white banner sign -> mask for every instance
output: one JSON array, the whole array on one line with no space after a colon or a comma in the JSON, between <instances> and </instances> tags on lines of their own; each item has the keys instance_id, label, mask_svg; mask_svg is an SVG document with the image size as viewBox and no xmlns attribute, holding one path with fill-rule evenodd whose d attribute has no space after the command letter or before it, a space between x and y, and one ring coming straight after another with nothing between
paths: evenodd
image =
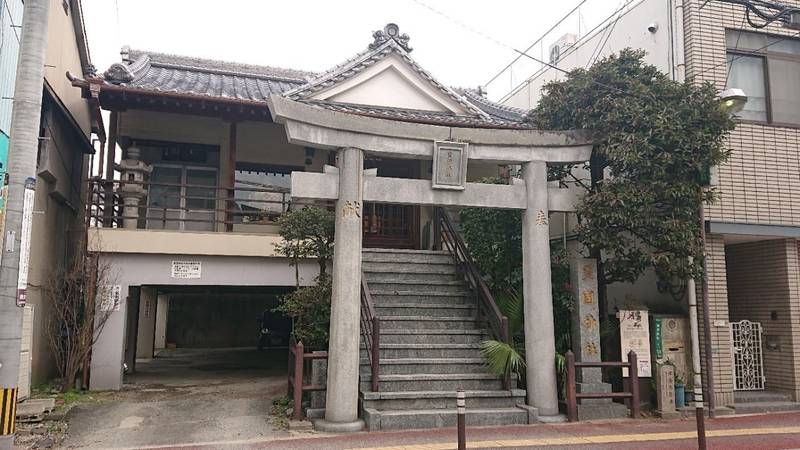
<instances>
[{"instance_id":1,"label":"white banner sign","mask_svg":"<svg viewBox=\"0 0 800 450\"><path fill-rule=\"evenodd\" d=\"M187 279L201 279L202 265L200 261L172 261L171 276L172 278Z\"/></svg>"},{"instance_id":2,"label":"white banner sign","mask_svg":"<svg viewBox=\"0 0 800 450\"><path fill-rule=\"evenodd\" d=\"M638 366L638 377L651 377L651 361L648 310L619 310L620 330L620 336L623 363L628 361L628 353L632 350L636 353ZM623 368L623 377L629 377L627 368Z\"/></svg>"},{"instance_id":3,"label":"white banner sign","mask_svg":"<svg viewBox=\"0 0 800 450\"><path fill-rule=\"evenodd\" d=\"M100 298L100 310L105 312L120 311L121 293L121 285L111 285L109 286L99 286L98 291Z\"/></svg>"}]
</instances>

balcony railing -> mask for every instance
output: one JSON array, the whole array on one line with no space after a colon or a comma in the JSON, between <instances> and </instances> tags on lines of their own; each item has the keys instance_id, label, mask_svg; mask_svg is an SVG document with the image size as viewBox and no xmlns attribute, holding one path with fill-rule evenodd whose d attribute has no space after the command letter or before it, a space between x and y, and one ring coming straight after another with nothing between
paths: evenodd
<instances>
[{"instance_id":1,"label":"balcony railing","mask_svg":"<svg viewBox=\"0 0 800 450\"><path fill-rule=\"evenodd\" d=\"M136 229L151 229L193 231L259 231L259 225L273 225L279 216L291 208L289 189L280 187L266 187L238 186L234 189L226 187L191 184L181 184L141 181L92 179L89 183L89 201L87 212L91 226Z\"/></svg>"}]
</instances>

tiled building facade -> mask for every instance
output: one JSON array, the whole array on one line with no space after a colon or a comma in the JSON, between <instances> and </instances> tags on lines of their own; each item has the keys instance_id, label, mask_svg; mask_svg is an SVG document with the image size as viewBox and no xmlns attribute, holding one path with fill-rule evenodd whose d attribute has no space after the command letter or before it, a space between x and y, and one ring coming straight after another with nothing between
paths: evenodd
<instances>
[{"instance_id":1,"label":"tiled building facade","mask_svg":"<svg viewBox=\"0 0 800 450\"><path fill-rule=\"evenodd\" d=\"M742 88L748 96L748 101L728 142L731 158L716 170L714 178L718 194L717 202L706 209L708 288L715 400L718 406L736 406L736 390L747 390L741 384L737 387L737 372L732 323L747 320L759 324L763 331L760 348L763 361L763 389L789 395L793 401L800 401L800 302L798 252L800 233L800 30L774 23L762 28L753 28L746 20L744 7L715 1L695 0L641 0L617 19L608 45L603 47L602 57L634 44L647 51L647 61L675 78L714 83L720 91L728 87ZM562 78L558 71L544 68L518 86L503 99L507 105L534 108L539 97L539 88L548 80ZM556 62L563 70L586 65L581 48L598 48L596 42L604 35L599 32L583 37ZM701 310L701 357L705 369L704 334ZM792 0L784 3L800 5L800 1Z\"/></svg>"},{"instance_id":2,"label":"tiled building facade","mask_svg":"<svg viewBox=\"0 0 800 450\"><path fill-rule=\"evenodd\" d=\"M800 233L800 120L793 114L780 109L800 109L800 92L795 88L787 91L784 78L800 87L800 42L797 31L775 23L757 31L746 23L743 8L717 2L690 0L685 5L685 49L687 78L698 82L709 81L718 86L742 87L751 97L739 123L729 139L731 153L729 161L718 168L718 201L708 208L706 218L710 232L707 244L709 291L716 400L719 405L734 405L735 373L731 332L725 323L746 320L760 323L763 329L762 341L764 389L789 393L795 401L800 400L800 301L797 237ZM740 71L746 71L747 78L739 77ZM758 86L764 86L764 93L759 95Z\"/></svg>"}]
</instances>

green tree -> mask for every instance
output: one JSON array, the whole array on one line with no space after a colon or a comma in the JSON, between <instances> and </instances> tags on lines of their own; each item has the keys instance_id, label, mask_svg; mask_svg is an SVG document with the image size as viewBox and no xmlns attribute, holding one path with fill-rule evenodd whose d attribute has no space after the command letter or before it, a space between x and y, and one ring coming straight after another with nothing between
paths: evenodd
<instances>
[{"instance_id":1,"label":"green tree","mask_svg":"<svg viewBox=\"0 0 800 450\"><path fill-rule=\"evenodd\" d=\"M278 219L279 233L283 240L275 246L277 253L289 258L290 264L295 268L296 282L296 290L281 297L279 306L273 310L282 313L292 318L292 336L298 341L303 341L307 348L327 348L330 316L331 288L331 279L327 273L327 266L333 255L335 217L331 211L316 207L306 207L285 213ZM300 286L299 263L301 259L315 257L319 266L319 275L310 286Z\"/></svg>"},{"instance_id":2,"label":"green tree","mask_svg":"<svg viewBox=\"0 0 800 450\"><path fill-rule=\"evenodd\" d=\"M588 69L575 69L562 81L551 82L544 87L541 101L526 119L538 128L555 130L594 129L596 143L589 164L583 168L589 173L589 182L583 181L573 166L550 171L551 177L583 185L588 190L577 209L579 239L601 263L600 307L605 308L604 285L614 282L633 282L649 267L659 276L659 288L680 298L685 290L684 280L701 276L703 256L698 215L701 202L713 202L715 191L707 188L710 168L725 161L728 155L724 141L735 125L729 113L720 108L716 89L709 83L675 82L652 65L643 62L645 52L627 49L605 58Z\"/></svg>"},{"instance_id":3,"label":"green tree","mask_svg":"<svg viewBox=\"0 0 800 450\"><path fill-rule=\"evenodd\" d=\"M299 286L299 259L312 257L316 258L319 266L320 275L324 275L327 269L327 265L333 254L334 228L334 214L329 210L317 207L306 207L287 212L280 216L277 222L282 242L275 244L276 253L290 258L290 264L295 267L296 285Z\"/></svg>"}]
</instances>

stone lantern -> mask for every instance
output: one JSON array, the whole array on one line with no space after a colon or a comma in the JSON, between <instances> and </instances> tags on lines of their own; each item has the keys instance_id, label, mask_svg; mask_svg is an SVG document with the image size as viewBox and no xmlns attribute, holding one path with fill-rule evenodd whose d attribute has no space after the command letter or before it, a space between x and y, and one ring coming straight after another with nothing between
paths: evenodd
<instances>
[{"instance_id":1,"label":"stone lantern","mask_svg":"<svg viewBox=\"0 0 800 450\"><path fill-rule=\"evenodd\" d=\"M121 160L119 164L115 164L115 169L121 173L120 186L118 193L122 200L123 206L123 227L127 229L136 229L138 224L139 212L139 204L142 198L146 197L147 191L144 184L146 174L149 175L152 171L152 166L147 164L140 160L141 153L139 149L132 144L126 151L126 158Z\"/></svg>"}]
</instances>

